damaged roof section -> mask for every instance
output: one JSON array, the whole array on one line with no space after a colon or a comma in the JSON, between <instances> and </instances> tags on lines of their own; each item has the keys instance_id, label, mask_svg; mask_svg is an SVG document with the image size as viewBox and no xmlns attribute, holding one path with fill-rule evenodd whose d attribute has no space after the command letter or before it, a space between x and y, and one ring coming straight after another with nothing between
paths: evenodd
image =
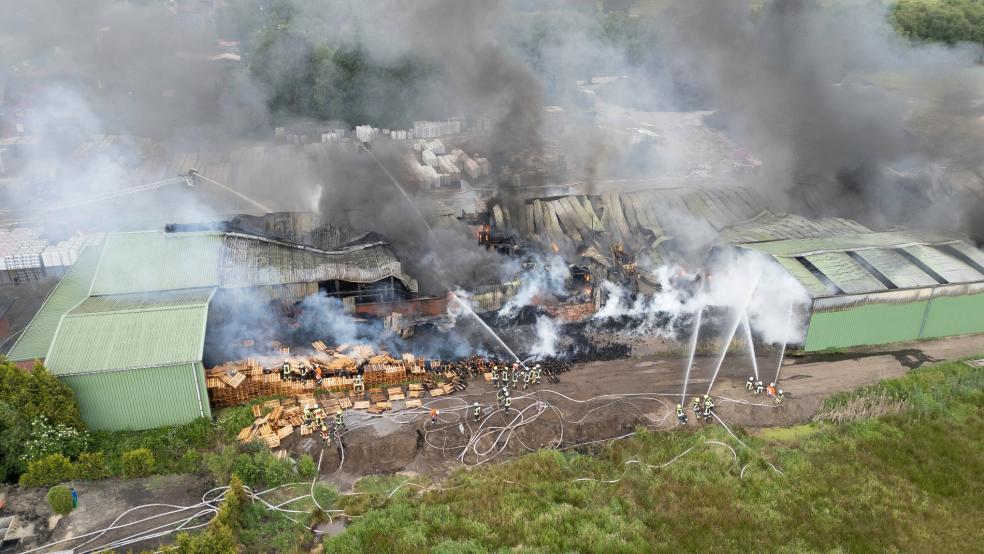
<instances>
[{"instance_id":1,"label":"damaged roof section","mask_svg":"<svg viewBox=\"0 0 984 554\"><path fill-rule=\"evenodd\" d=\"M364 242L332 250L325 250L259 236L211 231L171 232L150 231L130 233L115 233L108 236L90 293L94 295L124 294L209 287L241 287L335 280L369 284L390 277L398 279L411 291L418 290L417 282L403 271L402 265L386 242L378 241Z\"/></svg>"}]
</instances>

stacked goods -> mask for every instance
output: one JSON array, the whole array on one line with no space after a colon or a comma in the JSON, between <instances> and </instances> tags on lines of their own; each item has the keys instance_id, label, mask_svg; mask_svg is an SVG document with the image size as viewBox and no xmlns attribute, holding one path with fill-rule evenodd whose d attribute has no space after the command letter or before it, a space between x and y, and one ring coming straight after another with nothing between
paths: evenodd
<instances>
[{"instance_id":1,"label":"stacked goods","mask_svg":"<svg viewBox=\"0 0 984 554\"><path fill-rule=\"evenodd\" d=\"M0 270L10 270L33 269L42 267L41 255L48 243L41 235L43 231L39 228L15 228L13 229L0 229Z\"/></svg>"}]
</instances>

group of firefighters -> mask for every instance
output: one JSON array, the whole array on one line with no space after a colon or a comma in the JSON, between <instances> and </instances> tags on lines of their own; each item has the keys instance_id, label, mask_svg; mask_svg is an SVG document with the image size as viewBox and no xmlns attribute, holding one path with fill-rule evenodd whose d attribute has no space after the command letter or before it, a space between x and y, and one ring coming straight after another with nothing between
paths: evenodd
<instances>
[{"instance_id":1,"label":"group of firefighters","mask_svg":"<svg viewBox=\"0 0 984 554\"><path fill-rule=\"evenodd\" d=\"M511 385L511 389L516 389L521 378L523 382L523 390L527 389L530 384L539 385L542 381L543 370L540 364L536 364L533 368L521 367L519 363L513 363L511 369L504 365L500 367L493 364L491 371L491 380L494 387L499 388L500 384L505 391Z\"/></svg>"},{"instance_id":2,"label":"group of firefighters","mask_svg":"<svg viewBox=\"0 0 984 554\"><path fill-rule=\"evenodd\" d=\"M312 426L320 430L321 437L327 444L331 444L331 437L342 432L345 426L343 411L341 409L337 410L333 418L329 417L321 407L316 407L313 411L310 406L305 406L303 412L303 420L306 425Z\"/></svg>"},{"instance_id":3,"label":"group of firefighters","mask_svg":"<svg viewBox=\"0 0 984 554\"><path fill-rule=\"evenodd\" d=\"M702 420L706 423L710 423L716 406L714 399L710 396L706 394L701 397L695 397L692 402L692 410L697 422ZM676 414L678 421L682 424L686 425L688 421L688 417L684 410L682 404L676 404Z\"/></svg>"},{"instance_id":4,"label":"group of firefighters","mask_svg":"<svg viewBox=\"0 0 984 554\"><path fill-rule=\"evenodd\" d=\"M753 376L750 376L745 384L746 391L750 392L752 395L757 396L761 395L764 391L769 397L773 398L776 406L780 405L784 397L784 393L782 389L778 389L775 383L770 383L767 387L763 387L763 382Z\"/></svg>"}]
</instances>

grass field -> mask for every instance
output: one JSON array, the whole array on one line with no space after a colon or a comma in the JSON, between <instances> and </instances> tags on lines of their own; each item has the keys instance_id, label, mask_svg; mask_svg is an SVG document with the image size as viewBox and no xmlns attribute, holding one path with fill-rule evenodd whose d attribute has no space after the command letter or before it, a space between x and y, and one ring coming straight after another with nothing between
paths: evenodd
<instances>
[{"instance_id":1,"label":"grass field","mask_svg":"<svg viewBox=\"0 0 984 554\"><path fill-rule=\"evenodd\" d=\"M439 486L416 481L389 495L406 477L369 478L356 486L364 495L340 497L338 505L357 517L344 533L325 542L327 552L481 552L521 550L527 552L692 552L711 548L735 551L819 552L891 552L960 551L976 548L984 497L984 371L955 362L917 370L904 377L830 399L823 413L840 415L834 420L753 435L734 429L746 448L720 425L700 432L642 433L591 455L543 451L499 465L459 471ZM873 418L854 408L881 403L886 399L903 404L900 412Z\"/></svg>"}]
</instances>

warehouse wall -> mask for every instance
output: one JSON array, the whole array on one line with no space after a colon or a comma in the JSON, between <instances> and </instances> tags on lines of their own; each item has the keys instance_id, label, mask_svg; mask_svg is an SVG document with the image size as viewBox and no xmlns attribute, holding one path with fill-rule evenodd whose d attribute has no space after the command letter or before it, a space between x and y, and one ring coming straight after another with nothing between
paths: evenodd
<instances>
[{"instance_id":1,"label":"warehouse wall","mask_svg":"<svg viewBox=\"0 0 984 554\"><path fill-rule=\"evenodd\" d=\"M131 370L60 376L61 380L74 390L84 421L92 430L139 430L188 423L199 417L211 417L205 385L203 368L199 362L178 365ZM202 395L199 403L198 390Z\"/></svg>"},{"instance_id":2,"label":"warehouse wall","mask_svg":"<svg viewBox=\"0 0 984 554\"><path fill-rule=\"evenodd\" d=\"M804 348L807 351L894 343L915 340L969 334L984 333L984 294L955 296L935 296L928 299L905 303L869 303L842 309L814 310L811 317Z\"/></svg>"}]
</instances>

